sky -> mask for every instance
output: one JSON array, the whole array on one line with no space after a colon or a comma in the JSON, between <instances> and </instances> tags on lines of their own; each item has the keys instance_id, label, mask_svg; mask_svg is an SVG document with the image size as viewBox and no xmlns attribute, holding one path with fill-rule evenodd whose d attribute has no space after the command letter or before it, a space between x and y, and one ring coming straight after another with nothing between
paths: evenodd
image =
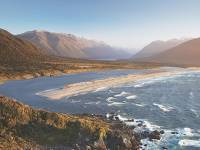
<instances>
[{"instance_id":1,"label":"sky","mask_svg":"<svg viewBox=\"0 0 200 150\"><path fill-rule=\"evenodd\" d=\"M200 0L1 0L0 9L0 28L5 29L14 34L18 34L24 32L37 29L38 30L47 30L53 32L61 32L74 34L85 38L103 41L113 46L128 48L132 49L133 48L139 49L141 48L150 42L156 40L167 40L173 38L185 38L200 37Z\"/></svg>"}]
</instances>

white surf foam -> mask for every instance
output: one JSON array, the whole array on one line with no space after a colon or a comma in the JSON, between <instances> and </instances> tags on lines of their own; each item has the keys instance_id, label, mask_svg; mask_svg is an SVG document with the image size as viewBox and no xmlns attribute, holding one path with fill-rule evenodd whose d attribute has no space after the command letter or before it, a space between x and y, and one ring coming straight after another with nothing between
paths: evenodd
<instances>
[{"instance_id":1,"label":"white surf foam","mask_svg":"<svg viewBox=\"0 0 200 150\"><path fill-rule=\"evenodd\" d=\"M180 128L182 129L178 129L178 131L181 136L192 137L200 137L200 133L197 131L190 128Z\"/></svg>"},{"instance_id":2,"label":"white surf foam","mask_svg":"<svg viewBox=\"0 0 200 150\"><path fill-rule=\"evenodd\" d=\"M110 93L116 93L112 90L109 90Z\"/></svg>"},{"instance_id":3,"label":"white surf foam","mask_svg":"<svg viewBox=\"0 0 200 150\"><path fill-rule=\"evenodd\" d=\"M129 100L132 99L136 99L138 97L135 95L130 95L132 96L128 96L125 98Z\"/></svg>"},{"instance_id":4,"label":"white surf foam","mask_svg":"<svg viewBox=\"0 0 200 150\"><path fill-rule=\"evenodd\" d=\"M148 79L144 79L137 82L136 83L134 86L136 88L140 88L145 86L146 85L152 84L156 82L157 80L158 79L150 78Z\"/></svg>"},{"instance_id":5,"label":"white surf foam","mask_svg":"<svg viewBox=\"0 0 200 150\"><path fill-rule=\"evenodd\" d=\"M200 139L198 140L188 140L186 139L180 140L180 138L187 137L194 137L198 135L193 129L189 128L179 128L181 129L171 130L164 130L164 134L162 135L160 140L154 140L150 141L147 137L147 139L142 139L141 141L142 143L141 148L146 149L160 149L162 146L167 144L168 142L171 143L177 142L180 146L188 146L200 148ZM129 118L119 115L117 115L117 116L121 122L122 120L126 125L131 126L135 126L134 131L138 133L143 132L144 130L151 131L160 130L163 128L160 126L156 125L151 122L147 120L141 119L135 119L131 121L130 120ZM172 132L177 132L177 134L172 134ZM141 122L142 126L138 126Z\"/></svg>"},{"instance_id":6,"label":"white surf foam","mask_svg":"<svg viewBox=\"0 0 200 150\"><path fill-rule=\"evenodd\" d=\"M142 144L140 150L160 150L159 143L159 141L158 140L154 140L150 141L149 139L142 139L141 142Z\"/></svg>"},{"instance_id":7,"label":"white surf foam","mask_svg":"<svg viewBox=\"0 0 200 150\"><path fill-rule=\"evenodd\" d=\"M136 88L139 88L144 86L144 84L142 83L141 84L137 84L133 86Z\"/></svg>"},{"instance_id":8,"label":"white surf foam","mask_svg":"<svg viewBox=\"0 0 200 150\"><path fill-rule=\"evenodd\" d=\"M145 105L144 104L132 103L132 104L137 106L140 107L144 107Z\"/></svg>"},{"instance_id":9,"label":"white surf foam","mask_svg":"<svg viewBox=\"0 0 200 150\"><path fill-rule=\"evenodd\" d=\"M54 88L52 89L44 90L36 93L35 95L40 95L40 96L44 94L52 91L59 90L61 88Z\"/></svg>"},{"instance_id":10,"label":"white surf foam","mask_svg":"<svg viewBox=\"0 0 200 150\"><path fill-rule=\"evenodd\" d=\"M101 88L97 88L94 92L96 92L103 91L107 89L107 87L99 87Z\"/></svg>"},{"instance_id":11,"label":"white surf foam","mask_svg":"<svg viewBox=\"0 0 200 150\"><path fill-rule=\"evenodd\" d=\"M103 100L103 98L101 97L95 97L98 99Z\"/></svg>"},{"instance_id":12,"label":"white surf foam","mask_svg":"<svg viewBox=\"0 0 200 150\"><path fill-rule=\"evenodd\" d=\"M162 111L167 112L172 111L174 108L170 106L165 106L160 104L154 103L153 104L153 105L159 107Z\"/></svg>"},{"instance_id":13,"label":"white surf foam","mask_svg":"<svg viewBox=\"0 0 200 150\"><path fill-rule=\"evenodd\" d=\"M117 115L117 117L118 117L120 121L127 121L129 119L120 115Z\"/></svg>"},{"instance_id":14,"label":"white surf foam","mask_svg":"<svg viewBox=\"0 0 200 150\"><path fill-rule=\"evenodd\" d=\"M71 103L78 103L82 101L79 100L72 100Z\"/></svg>"},{"instance_id":15,"label":"white surf foam","mask_svg":"<svg viewBox=\"0 0 200 150\"><path fill-rule=\"evenodd\" d=\"M151 131L153 131L161 128L161 127L150 122L146 120L144 120L144 125L147 126L145 127Z\"/></svg>"},{"instance_id":16,"label":"white surf foam","mask_svg":"<svg viewBox=\"0 0 200 150\"><path fill-rule=\"evenodd\" d=\"M87 102L84 104L88 105L99 104L101 102L99 101L95 102Z\"/></svg>"},{"instance_id":17,"label":"white surf foam","mask_svg":"<svg viewBox=\"0 0 200 150\"><path fill-rule=\"evenodd\" d=\"M126 103L118 102L113 102L107 105L110 106L117 106L124 105Z\"/></svg>"},{"instance_id":18,"label":"white surf foam","mask_svg":"<svg viewBox=\"0 0 200 150\"><path fill-rule=\"evenodd\" d=\"M161 77L163 76L159 77L151 78L143 79L139 80L134 83L134 87L137 88L143 87L147 85L152 84L159 82L166 82L166 80L172 79L176 78L181 75L185 73L184 72L180 72L182 73L171 76L165 76Z\"/></svg>"},{"instance_id":19,"label":"white surf foam","mask_svg":"<svg viewBox=\"0 0 200 150\"><path fill-rule=\"evenodd\" d=\"M191 128L184 128L182 133L187 136L192 136L190 137L194 136L193 131Z\"/></svg>"},{"instance_id":20,"label":"white surf foam","mask_svg":"<svg viewBox=\"0 0 200 150\"><path fill-rule=\"evenodd\" d=\"M198 110L192 109L189 110L194 113L196 116L197 117L199 118L200 116L198 112L196 111Z\"/></svg>"},{"instance_id":21,"label":"white surf foam","mask_svg":"<svg viewBox=\"0 0 200 150\"><path fill-rule=\"evenodd\" d=\"M111 100L115 100L117 99L113 97L109 97L105 100L110 103L110 102L114 102Z\"/></svg>"},{"instance_id":22,"label":"white surf foam","mask_svg":"<svg viewBox=\"0 0 200 150\"><path fill-rule=\"evenodd\" d=\"M189 94L189 98L192 99L194 98L194 96L193 92L190 92Z\"/></svg>"},{"instance_id":23,"label":"white surf foam","mask_svg":"<svg viewBox=\"0 0 200 150\"><path fill-rule=\"evenodd\" d=\"M200 147L200 139L198 140L193 140L183 139L185 140L180 140L179 143L180 146L184 146L189 147L187 146L196 147Z\"/></svg>"},{"instance_id":24,"label":"white surf foam","mask_svg":"<svg viewBox=\"0 0 200 150\"><path fill-rule=\"evenodd\" d=\"M137 127L134 129L136 132L136 130L139 131L141 130L142 132L144 129L144 128L150 131L152 131L157 130L161 128L161 126L156 125L149 121L144 119L135 119L132 121L127 121L131 119L126 117L119 115L116 116L120 119L118 120L125 122L126 125L131 126L133 125ZM142 123L143 126L139 127L140 126L136 126L139 124L137 123Z\"/></svg>"},{"instance_id":25,"label":"white surf foam","mask_svg":"<svg viewBox=\"0 0 200 150\"><path fill-rule=\"evenodd\" d=\"M113 95L116 97L120 97L124 96L128 94L128 93L124 91L119 94Z\"/></svg>"},{"instance_id":26,"label":"white surf foam","mask_svg":"<svg viewBox=\"0 0 200 150\"><path fill-rule=\"evenodd\" d=\"M97 100L96 104L100 104L102 102L98 101Z\"/></svg>"}]
</instances>

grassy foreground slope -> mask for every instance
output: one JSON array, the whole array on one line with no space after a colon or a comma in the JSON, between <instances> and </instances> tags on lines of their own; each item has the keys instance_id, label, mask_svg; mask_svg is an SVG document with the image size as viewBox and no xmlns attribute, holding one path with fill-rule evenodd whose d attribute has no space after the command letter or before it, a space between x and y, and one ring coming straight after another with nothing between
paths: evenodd
<instances>
[{"instance_id":1,"label":"grassy foreground slope","mask_svg":"<svg viewBox=\"0 0 200 150\"><path fill-rule=\"evenodd\" d=\"M132 130L126 129L119 125L114 125L97 116L90 116L62 114L40 110L33 109L28 106L13 100L6 97L1 96L0 99L0 149L46 149L50 148L65 149L69 149L73 148L78 149L109 149L113 150L120 149L118 150L134 149L138 149L139 143L134 136Z\"/></svg>"}]
</instances>

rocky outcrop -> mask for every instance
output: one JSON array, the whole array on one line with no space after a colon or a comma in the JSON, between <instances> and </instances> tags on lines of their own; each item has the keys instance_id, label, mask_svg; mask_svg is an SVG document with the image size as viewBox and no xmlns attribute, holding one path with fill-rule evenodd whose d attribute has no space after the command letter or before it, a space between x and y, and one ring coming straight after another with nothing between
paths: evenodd
<instances>
[{"instance_id":1,"label":"rocky outcrop","mask_svg":"<svg viewBox=\"0 0 200 150\"><path fill-rule=\"evenodd\" d=\"M109 123L103 116L87 115L73 115L49 112L42 110L37 110L18 102L6 97L1 96L0 99L0 149L72 149L83 150L87 149L90 150L97 149L102 150L106 149L115 150L126 150L139 149L139 140L135 136L131 128L124 126L122 122L117 122L113 123L109 121Z\"/></svg>"},{"instance_id":2,"label":"rocky outcrop","mask_svg":"<svg viewBox=\"0 0 200 150\"><path fill-rule=\"evenodd\" d=\"M136 148L142 149L147 146L147 143L141 143L142 139L146 139L147 141L152 142L150 141L160 140L162 135L165 133L164 130L153 130L153 132L151 128L151 130L147 127L146 126L145 122L141 120L126 118L122 117L119 115L115 113L110 113L106 115L107 118L114 127L115 125L115 129L119 129L118 132L122 131L124 132L119 134L121 136L116 136L117 134L115 134L114 139L124 139L117 142L121 141L125 141L119 145L124 145L127 147L132 146ZM112 138L111 144L112 143L115 143ZM126 136L126 135L130 135L127 137ZM125 132L126 134L125 136L124 134ZM132 133L133 136L131 136ZM116 150L116 145L115 148ZM124 149L126 148L121 148ZM121 130L122 129L124 130Z\"/></svg>"},{"instance_id":3,"label":"rocky outcrop","mask_svg":"<svg viewBox=\"0 0 200 150\"><path fill-rule=\"evenodd\" d=\"M107 147L109 147L109 148L114 150L116 149L120 150L131 149L139 149L139 144L140 146L139 140L135 138L135 135L133 134L133 130L126 128L128 129L124 129L121 131L119 127L119 130L115 130L112 132L111 132L107 135L106 142Z\"/></svg>"}]
</instances>

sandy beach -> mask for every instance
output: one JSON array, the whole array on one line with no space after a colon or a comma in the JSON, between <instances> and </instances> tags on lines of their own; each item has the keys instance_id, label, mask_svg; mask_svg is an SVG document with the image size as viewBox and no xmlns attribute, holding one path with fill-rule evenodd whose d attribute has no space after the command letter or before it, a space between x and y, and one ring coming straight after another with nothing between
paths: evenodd
<instances>
[{"instance_id":1,"label":"sandy beach","mask_svg":"<svg viewBox=\"0 0 200 150\"><path fill-rule=\"evenodd\" d=\"M61 88L57 89L51 89L37 93L37 95L43 96L48 98L52 100L58 100L64 97L68 97L82 94L90 92L97 91L102 89L109 88L124 84L131 82L134 82L139 80L153 78L162 77L166 77L180 74L185 72L185 70L181 71L173 71L167 72L169 71L163 71L155 70L155 72L151 73L140 74L136 74L132 75L132 74L124 76L108 78L107 79L95 80L90 81L71 84L65 85ZM189 71L193 71L198 70L200 69L194 68L190 68Z\"/></svg>"}]
</instances>

